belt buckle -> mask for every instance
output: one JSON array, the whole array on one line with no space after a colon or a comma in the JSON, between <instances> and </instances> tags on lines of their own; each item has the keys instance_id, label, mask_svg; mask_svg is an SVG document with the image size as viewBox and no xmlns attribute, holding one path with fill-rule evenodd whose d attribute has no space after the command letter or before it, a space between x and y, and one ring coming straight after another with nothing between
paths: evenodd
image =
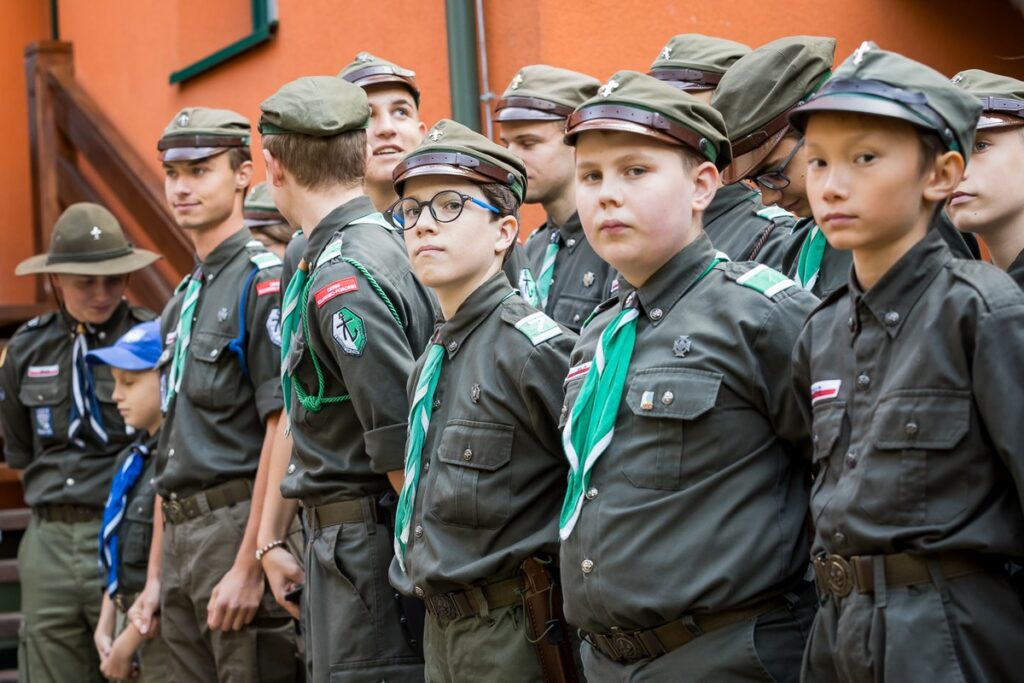
<instances>
[{"instance_id":1,"label":"belt buckle","mask_svg":"<svg viewBox=\"0 0 1024 683\"><path fill-rule=\"evenodd\" d=\"M175 523L180 523L182 510L181 504L177 500L168 501L166 510L170 520Z\"/></svg>"},{"instance_id":2,"label":"belt buckle","mask_svg":"<svg viewBox=\"0 0 1024 683\"><path fill-rule=\"evenodd\" d=\"M429 600L431 608L436 618L441 622L447 624L454 620L459 616L459 612L452 596L448 594L438 594L430 597Z\"/></svg>"},{"instance_id":3,"label":"belt buckle","mask_svg":"<svg viewBox=\"0 0 1024 683\"><path fill-rule=\"evenodd\" d=\"M632 633L626 632L613 628L611 632L606 636L607 642L612 650L613 659L621 663L631 663L647 657L646 649L641 641Z\"/></svg>"},{"instance_id":4,"label":"belt buckle","mask_svg":"<svg viewBox=\"0 0 1024 683\"><path fill-rule=\"evenodd\" d=\"M824 567L828 588L835 596L843 598L849 595L852 591L854 587L853 574L852 567L846 559L838 555L827 555L823 560Z\"/></svg>"}]
</instances>

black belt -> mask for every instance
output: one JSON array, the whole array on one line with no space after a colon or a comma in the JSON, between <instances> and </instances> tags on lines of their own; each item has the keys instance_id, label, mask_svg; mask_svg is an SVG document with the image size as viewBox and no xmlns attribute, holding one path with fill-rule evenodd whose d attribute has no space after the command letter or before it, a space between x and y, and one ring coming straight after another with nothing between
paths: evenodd
<instances>
[{"instance_id":1,"label":"black belt","mask_svg":"<svg viewBox=\"0 0 1024 683\"><path fill-rule=\"evenodd\" d=\"M103 516L103 509L83 505L71 504L46 504L33 507L33 513L43 520L48 522L79 523L101 521Z\"/></svg>"},{"instance_id":2,"label":"black belt","mask_svg":"<svg viewBox=\"0 0 1024 683\"><path fill-rule=\"evenodd\" d=\"M228 507L251 499L252 493L252 482L247 479L235 479L184 498L177 498L173 493L170 500L162 500L162 507L163 515L165 523L178 524L201 517L215 510Z\"/></svg>"},{"instance_id":3,"label":"black belt","mask_svg":"<svg viewBox=\"0 0 1024 683\"><path fill-rule=\"evenodd\" d=\"M976 555L969 553L958 553L929 556L914 555L906 553L877 556L854 556L847 558L842 556L822 554L814 558L814 568L818 586L821 591L843 599L855 590L860 593L873 593L875 589L874 564L876 557L881 558L884 563L885 582L887 587L899 587L933 582L929 566L930 561L934 561L945 578L953 578L973 573L988 571L988 567Z\"/></svg>"}]
</instances>

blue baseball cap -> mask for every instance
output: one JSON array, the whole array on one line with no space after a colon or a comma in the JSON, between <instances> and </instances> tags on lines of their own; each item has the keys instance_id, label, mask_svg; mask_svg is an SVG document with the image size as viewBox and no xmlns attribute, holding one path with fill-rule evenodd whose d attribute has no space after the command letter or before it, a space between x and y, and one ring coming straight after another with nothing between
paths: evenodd
<instances>
[{"instance_id":1,"label":"blue baseball cap","mask_svg":"<svg viewBox=\"0 0 1024 683\"><path fill-rule=\"evenodd\" d=\"M131 371L155 370L163 348L160 331L159 321L154 320L136 325L116 341L113 345L91 351L86 356L87 362L94 364L105 364L117 369Z\"/></svg>"}]
</instances>

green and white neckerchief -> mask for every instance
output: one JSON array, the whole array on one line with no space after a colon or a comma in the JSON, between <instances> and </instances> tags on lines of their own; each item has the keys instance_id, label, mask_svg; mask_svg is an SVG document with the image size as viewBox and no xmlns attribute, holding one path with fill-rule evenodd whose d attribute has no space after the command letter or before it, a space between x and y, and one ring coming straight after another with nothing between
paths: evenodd
<instances>
[{"instance_id":1,"label":"green and white neckerchief","mask_svg":"<svg viewBox=\"0 0 1024 683\"><path fill-rule=\"evenodd\" d=\"M397 507L394 545L396 558L401 569L405 571L404 557L408 541L421 469L422 453L431 418L433 398L440 375L445 350L443 345L435 343L429 347L425 364L417 382L410 410L403 485Z\"/></svg>"},{"instance_id":2,"label":"green and white neckerchief","mask_svg":"<svg viewBox=\"0 0 1024 683\"><path fill-rule=\"evenodd\" d=\"M563 446L570 466L567 489L559 520L559 533L562 540L568 539L579 518L593 467L613 439L615 422L636 340L636 332L639 313L636 307L638 296L634 291L627 298L623 309L603 331L596 349L594 359L567 420L562 436ZM686 290L688 291L708 275L717 264L728 260L726 255L719 251L708 266Z\"/></svg>"},{"instance_id":3,"label":"green and white neckerchief","mask_svg":"<svg viewBox=\"0 0 1024 683\"><path fill-rule=\"evenodd\" d=\"M188 282L183 299L175 334L175 341L164 406L164 412L168 409L174 397L180 390L182 380L190 342L193 323L202 285L202 274L198 268L192 275Z\"/></svg>"},{"instance_id":4,"label":"green and white neckerchief","mask_svg":"<svg viewBox=\"0 0 1024 683\"><path fill-rule=\"evenodd\" d=\"M557 254L561 245L561 235L559 230L553 228L542 264L541 270L537 279L536 285L539 302L539 308L545 311L554 276L555 266Z\"/></svg>"},{"instance_id":5,"label":"green and white neckerchief","mask_svg":"<svg viewBox=\"0 0 1024 683\"><path fill-rule=\"evenodd\" d=\"M287 372L286 365L292 339L297 328L299 320L298 304L309 275L309 265L303 257L299 263L285 291L282 302L281 327L281 379L284 396L285 415L289 415L291 410L291 379Z\"/></svg>"},{"instance_id":6,"label":"green and white neckerchief","mask_svg":"<svg viewBox=\"0 0 1024 683\"><path fill-rule=\"evenodd\" d=\"M797 270L795 277L796 282L802 289L812 290L818 279L821 265L825 251L828 247L827 239L819 226L815 225L802 244L798 255Z\"/></svg>"}]
</instances>

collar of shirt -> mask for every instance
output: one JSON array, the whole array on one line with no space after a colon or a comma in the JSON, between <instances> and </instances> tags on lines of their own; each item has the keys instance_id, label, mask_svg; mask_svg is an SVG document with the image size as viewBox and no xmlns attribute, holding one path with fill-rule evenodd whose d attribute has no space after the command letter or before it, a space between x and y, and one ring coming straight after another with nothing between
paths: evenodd
<instances>
[{"instance_id":1,"label":"collar of shirt","mask_svg":"<svg viewBox=\"0 0 1024 683\"><path fill-rule=\"evenodd\" d=\"M123 333L120 329L130 312L129 302L122 300L106 322L96 325L86 325L86 336L90 343L89 348L97 348L111 344ZM76 334L77 321L67 315L58 315L60 322L72 337ZM98 339L101 343L94 346L91 342Z\"/></svg>"},{"instance_id":2,"label":"collar of shirt","mask_svg":"<svg viewBox=\"0 0 1024 683\"><path fill-rule=\"evenodd\" d=\"M329 212L309 234L306 248L303 256L308 264L314 265L322 252L333 239L336 233L357 219L373 214L377 210L366 195L361 195L348 201Z\"/></svg>"},{"instance_id":3,"label":"collar of shirt","mask_svg":"<svg viewBox=\"0 0 1024 683\"><path fill-rule=\"evenodd\" d=\"M462 304L451 319L440 324L435 335L436 342L444 346L449 359L453 358L471 334L494 309L498 307L507 295L513 290L504 271L499 271L475 290Z\"/></svg>"},{"instance_id":4,"label":"collar of shirt","mask_svg":"<svg viewBox=\"0 0 1024 683\"><path fill-rule=\"evenodd\" d=\"M740 182L732 184L719 187L711 203L704 212L703 218L704 226L709 224L728 212L736 206L748 200L758 193Z\"/></svg>"},{"instance_id":5,"label":"collar of shirt","mask_svg":"<svg viewBox=\"0 0 1024 683\"><path fill-rule=\"evenodd\" d=\"M849 286L851 295L851 324L859 322L858 309L863 306L875 317L891 338L895 338L899 333L908 315L931 282L948 261L953 259L952 253L940 234L930 229L926 236L911 248L869 291L864 292L856 279L851 265Z\"/></svg>"},{"instance_id":6,"label":"collar of shirt","mask_svg":"<svg viewBox=\"0 0 1024 683\"><path fill-rule=\"evenodd\" d=\"M242 228L222 242L210 252L206 259L198 265L204 278L204 284L212 282L223 267L230 262L235 255L244 248L247 243L253 239L251 232L246 228Z\"/></svg>"},{"instance_id":7,"label":"collar of shirt","mask_svg":"<svg viewBox=\"0 0 1024 683\"><path fill-rule=\"evenodd\" d=\"M701 233L693 242L685 247L668 261L637 290L642 312L654 326L663 320L668 312L675 304L696 282L715 256L716 251L705 233Z\"/></svg>"},{"instance_id":8,"label":"collar of shirt","mask_svg":"<svg viewBox=\"0 0 1024 683\"><path fill-rule=\"evenodd\" d=\"M1024 251L1022 251L1008 267L1007 272L1024 287Z\"/></svg>"},{"instance_id":9,"label":"collar of shirt","mask_svg":"<svg viewBox=\"0 0 1024 683\"><path fill-rule=\"evenodd\" d=\"M547 223L552 227L560 231L561 238L561 244L571 251L581 242L585 239L578 213L574 212L567 221L564 226L557 226L552 222Z\"/></svg>"}]
</instances>

